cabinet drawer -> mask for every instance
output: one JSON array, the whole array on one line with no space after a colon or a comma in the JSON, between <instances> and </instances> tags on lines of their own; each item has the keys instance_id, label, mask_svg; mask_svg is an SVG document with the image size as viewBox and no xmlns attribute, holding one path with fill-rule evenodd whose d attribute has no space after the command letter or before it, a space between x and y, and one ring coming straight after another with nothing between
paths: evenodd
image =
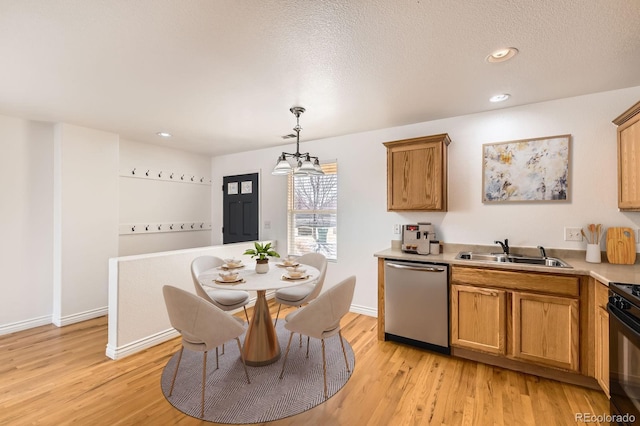
<instances>
[{"instance_id":1,"label":"cabinet drawer","mask_svg":"<svg viewBox=\"0 0 640 426\"><path fill-rule=\"evenodd\" d=\"M474 268L455 266L452 269L451 279L453 283L464 284L486 287L497 287L512 290L537 292L556 295L575 297L579 297L579 278L574 276L554 275L550 274L526 272L517 272L480 268Z\"/></svg>"}]
</instances>

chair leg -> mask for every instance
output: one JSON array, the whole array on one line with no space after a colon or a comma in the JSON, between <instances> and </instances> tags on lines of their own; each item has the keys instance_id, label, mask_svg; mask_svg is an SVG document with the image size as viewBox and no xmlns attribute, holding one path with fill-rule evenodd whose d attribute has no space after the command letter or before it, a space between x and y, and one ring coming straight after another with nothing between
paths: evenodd
<instances>
[{"instance_id":1,"label":"chair leg","mask_svg":"<svg viewBox=\"0 0 640 426\"><path fill-rule=\"evenodd\" d=\"M339 334L340 341L342 348L342 350L345 361L347 372L350 373L350 370L346 353L344 345L343 340L341 333L341 331L339 331L338 336Z\"/></svg>"},{"instance_id":2,"label":"chair leg","mask_svg":"<svg viewBox=\"0 0 640 426\"><path fill-rule=\"evenodd\" d=\"M222 355L226 354L225 353L225 345L223 342L222 347Z\"/></svg>"},{"instance_id":3,"label":"chair leg","mask_svg":"<svg viewBox=\"0 0 640 426\"><path fill-rule=\"evenodd\" d=\"M174 385L176 378L178 370L181 361L182 353L183 355L184 346L181 346L177 363L175 371L173 377L169 394L170 397L172 395L172 391L174 387Z\"/></svg>"},{"instance_id":4,"label":"chair leg","mask_svg":"<svg viewBox=\"0 0 640 426\"><path fill-rule=\"evenodd\" d=\"M307 344L306 357L308 360L309 356L309 346L310 336L307 336Z\"/></svg>"},{"instance_id":5,"label":"chair leg","mask_svg":"<svg viewBox=\"0 0 640 426\"><path fill-rule=\"evenodd\" d=\"M219 369L219 358L218 347L216 347L216 370Z\"/></svg>"},{"instance_id":6,"label":"chair leg","mask_svg":"<svg viewBox=\"0 0 640 426\"><path fill-rule=\"evenodd\" d=\"M285 354L285 358L284 359L282 368L281 373L279 378L281 379L283 378L284 370L286 363L290 347L294 332L291 332L287 347Z\"/></svg>"},{"instance_id":7,"label":"chair leg","mask_svg":"<svg viewBox=\"0 0 640 426\"><path fill-rule=\"evenodd\" d=\"M202 383L201 405L201 416L199 417L203 418L204 414L204 409L205 391L206 369L207 351L204 351L203 362Z\"/></svg>"},{"instance_id":8,"label":"chair leg","mask_svg":"<svg viewBox=\"0 0 640 426\"><path fill-rule=\"evenodd\" d=\"M300 334L299 337L299 346L301 349L302 345L302 334Z\"/></svg>"},{"instance_id":9,"label":"chair leg","mask_svg":"<svg viewBox=\"0 0 640 426\"><path fill-rule=\"evenodd\" d=\"M248 372L246 366L244 357L243 352L239 338L236 337L236 339L240 353L241 358L242 362L245 372L247 380L249 384L251 383L249 377Z\"/></svg>"},{"instance_id":10,"label":"chair leg","mask_svg":"<svg viewBox=\"0 0 640 426\"><path fill-rule=\"evenodd\" d=\"M325 348L325 344L324 339L321 339L322 345L322 349L323 367L324 387L324 394L326 400L328 398L327 393L326 373L326 367Z\"/></svg>"},{"instance_id":11,"label":"chair leg","mask_svg":"<svg viewBox=\"0 0 640 426\"><path fill-rule=\"evenodd\" d=\"M277 313L276 318L274 324L274 328L277 324L277 320L278 321L280 311L282 304L279 304Z\"/></svg>"},{"instance_id":12,"label":"chair leg","mask_svg":"<svg viewBox=\"0 0 640 426\"><path fill-rule=\"evenodd\" d=\"M249 320L247 311L245 306L243 306L244 311L247 322L247 324L249 324Z\"/></svg>"}]
</instances>

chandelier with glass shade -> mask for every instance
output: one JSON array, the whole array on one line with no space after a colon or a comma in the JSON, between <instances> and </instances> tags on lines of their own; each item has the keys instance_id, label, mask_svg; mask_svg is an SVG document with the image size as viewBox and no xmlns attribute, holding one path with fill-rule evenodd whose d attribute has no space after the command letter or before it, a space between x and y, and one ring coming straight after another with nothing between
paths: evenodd
<instances>
[{"instance_id":1,"label":"chandelier with glass shade","mask_svg":"<svg viewBox=\"0 0 640 426\"><path fill-rule=\"evenodd\" d=\"M305 108L296 106L289 109L296 117L296 125L293 129L296 133L296 153L291 153L283 152L278 158L277 163L272 172L273 175L286 175L292 171L294 176L323 175L324 173L320 165L318 156L311 156L309 152L304 153L300 153L299 147L300 139L300 132L301 128L299 122L300 115L305 112Z\"/></svg>"}]
</instances>

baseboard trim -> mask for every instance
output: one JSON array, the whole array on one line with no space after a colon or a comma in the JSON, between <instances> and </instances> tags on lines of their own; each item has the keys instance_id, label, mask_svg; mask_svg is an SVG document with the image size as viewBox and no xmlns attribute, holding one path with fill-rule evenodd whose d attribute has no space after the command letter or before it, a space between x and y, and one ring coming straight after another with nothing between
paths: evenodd
<instances>
[{"instance_id":1,"label":"baseboard trim","mask_svg":"<svg viewBox=\"0 0 640 426\"><path fill-rule=\"evenodd\" d=\"M120 359L159 344L163 343L180 335L176 330L172 328L138 340L119 347L113 347L108 344L106 350L106 356L115 360Z\"/></svg>"},{"instance_id":2,"label":"baseboard trim","mask_svg":"<svg viewBox=\"0 0 640 426\"><path fill-rule=\"evenodd\" d=\"M62 317L58 318L54 317L52 321L56 326L61 327L72 324L96 318L103 316L108 315L108 307L99 308Z\"/></svg>"},{"instance_id":3,"label":"baseboard trim","mask_svg":"<svg viewBox=\"0 0 640 426\"><path fill-rule=\"evenodd\" d=\"M112 359L117 360L136 353L174 338L180 335L175 329L170 329L163 331L126 344L115 348L113 345L107 344L106 349L106 356ZM249 301L246 307L251 307L255 305L257 297L253 296ZM242 312L243 308L242 307L228 312L231 314ZM272 298L275 292L267 292L267 299Z\"/></svg>"},{"instance_id":4,"label":"baseboard trim","mask_svg":"<svg viewBox=\"0 0 640 426\"><path fill-rule=\"evenodd\" d=\"M352 304L350 307L350 311L356 313L376 318L378 313L376 308L375 309L360 305L356 305Z\"/></svg>"},{"instance_id":5,"label":"baseboard trim","mask_svg":"<svg viewBox=\"0 0 640 426\"><path fill-rule=\"evenodd\" d=\"M13 333L45 325L48 325L52 323L52 319L51 315L39 317L7 324L0 325L0 335L10 334Z\"/></svg>"}]
</instances>

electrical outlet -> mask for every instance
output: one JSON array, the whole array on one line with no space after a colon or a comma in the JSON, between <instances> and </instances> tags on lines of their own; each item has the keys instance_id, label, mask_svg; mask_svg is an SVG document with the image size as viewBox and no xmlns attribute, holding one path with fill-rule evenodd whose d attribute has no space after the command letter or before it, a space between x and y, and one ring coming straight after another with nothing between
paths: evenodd
<instances>
[{"instance_id":1,"label":"electrical outlet","mask_svg":"<svg viewBox=\"0 0 640 426\"><path fill-rule=\"evenodd\" d=\"M393 233L397 235L399 235L401 232L401 225L397 224L395 224L393 228Z\"/></svg>"},{"instance_id":2,"label":"electrical outlet","mask_svg":"<svg viewBox=\"0 0 640 426\"><path fill-rule=\"evenodd\" d=\"M581 234L581 228L577 227L565 227L564 230L564 241L576 241L580 242L584 239L583 238Z\"/></svg>"}]
</instances>

